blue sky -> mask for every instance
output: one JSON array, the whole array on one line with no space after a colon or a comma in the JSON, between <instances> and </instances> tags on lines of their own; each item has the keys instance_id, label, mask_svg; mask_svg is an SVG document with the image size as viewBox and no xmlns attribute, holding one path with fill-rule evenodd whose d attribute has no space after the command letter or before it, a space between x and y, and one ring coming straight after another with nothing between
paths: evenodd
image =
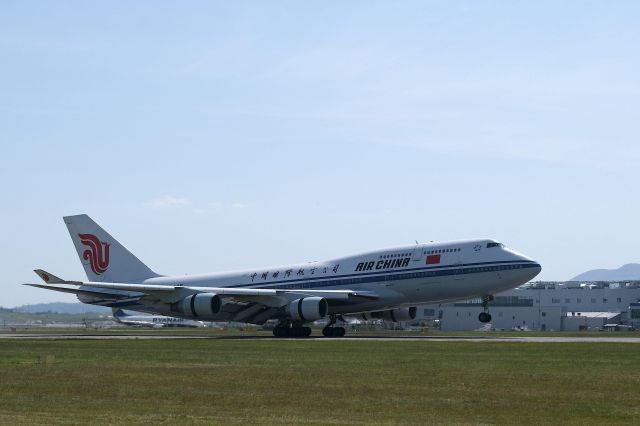
<instances>
[{"instance_id":1,"label":"blue sky","mask_svg":"<svg viewBox=\"0 0 640 426\"><path fill-rule=\"evenodd\" d=\"M423 241L492 236L543 263L542 279L568 279L590 268L611 268L640 260L638 221L638 165L640 161L640 4L636 2L405 1L401 2L35 2L7 1L0 3L0 193L2 197L0 261L4 275L0 306L61 300L74 301L74 297L16 285L38 279L30 270L39 266L66 278L85 278L61 217L68 214L88 213L155 270L167 274L207 272L327 258L380 247Z\"/></svg>"}]
</instances>

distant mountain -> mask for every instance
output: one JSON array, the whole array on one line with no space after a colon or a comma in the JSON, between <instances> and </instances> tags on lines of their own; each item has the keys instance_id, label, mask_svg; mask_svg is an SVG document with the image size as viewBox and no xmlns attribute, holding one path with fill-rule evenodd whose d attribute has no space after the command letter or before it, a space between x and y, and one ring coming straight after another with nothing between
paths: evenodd
<instances>
[{"instance_id":1,"label":"distant mountain","mask_svg":"<svg viewBox=\"0 0 640 426\"><path fill-rule=\"evenodd\" d=\"M634 263L624 265L617 269L597 269L585 272L571 279L571 281L613 281L636 280L640 280L640 264Z\"/></svg>"},{"instance_id":2,"label":"distant mountain","mask_svg":"<svg viewBox=\"0 0 640 426\"><path fill-rule=\"evenodd\" d=\"M91 313L106 314L111 314L111 308L80 303L63 303L50 303L27 305L20 306L15 308L14 311L18 312L33 313L42 313L51 312L71 314Z\"/></svg>"}]
</instances>

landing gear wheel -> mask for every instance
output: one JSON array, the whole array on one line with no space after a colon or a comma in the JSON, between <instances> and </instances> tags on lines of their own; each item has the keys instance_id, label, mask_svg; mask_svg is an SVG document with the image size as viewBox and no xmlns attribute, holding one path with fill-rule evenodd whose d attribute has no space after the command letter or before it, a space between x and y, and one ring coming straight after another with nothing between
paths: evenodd
<instances>
[{"instance_id":1,"label":"landing gear wheel","mask_svg":"<svg viewBox=\"0 0 640 426\"><path fill-rule=\"evenodd\" d=\"M294 333L293 337L299 338L302 337L309 337L311 333L311 329L308 327L294 327L292 329Z\"/></svg>"},{"instance_id":2,"label":"landing gear wheel","mask_svg":"<svg viewBox=\"0 0 640 426\"><path fill-rule=\"evenodd\" d=\"M308 337L311 335L312 331L310 327L289 327L279 325L281 326L276 326L273 330L273 336L280 338L291 338Z\"/></svg>"},{"instance_id":3,"label":"landing gear wheel","mask_svg":"<svg viewBox=\"0 0 640 426\"><path fill-rule=\"evenodd\" d=\"M273 333L275 337L282 338L289 337L293 337L294 328L293 330L292 328L285 326L277 326L273 329Z\"/></svg>"},{"instance_id":4,"label":"landing gear wheel","mask_svg":"<svg viewBox=\"0 0 640 426\"><path fill-rule=\"evenodd\" d=\"M328 327L328 326L324 328L322 332L324 337L342 337L346 334L346 330L342 327Z\"/></svg>"},{"instance_id":5,"label":"landing gear wheel","mask_svg":"<svg viewBox=\"0 0 640 426\"><path fill-rule=\"evenodd\" d=\"M492 318L490 314L486 312L481 312L483 313L480 313L478 318L480 322L485 323L487 323L491 321L491 317Z\"/></svg>"},{"instance_id":6,"label":"landing gear wheel","mask_svg":"<svg viewBox=\"0 0 640 426\"><path fill-rule=\"evenodd\" d=\"M478 318L481 323L489 323L492 319L491 315L487 312L488 310L488 303L495 299L493 295L486 295L482 297L482 304L484 312L480 313Z\"/></svg>"}]
</instances>

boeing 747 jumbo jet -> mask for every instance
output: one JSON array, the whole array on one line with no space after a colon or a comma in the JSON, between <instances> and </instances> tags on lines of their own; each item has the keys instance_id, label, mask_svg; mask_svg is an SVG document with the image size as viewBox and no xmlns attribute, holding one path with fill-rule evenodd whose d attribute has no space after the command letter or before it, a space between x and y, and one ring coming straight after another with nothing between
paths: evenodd
<instances>
[{"instance_id":1,"label":"boeing 747 jumbo jet","mask_svg":"<svg viewBox=\"0 0 640 426\"><path fill-rule=\"evenodd\" d=\"M495 293L514 288L534 278L542 269L537 262L491 239L480 239L421 244L376 250L319 262L249 269L244 271L188 276L162 276L153 271L86 215L75 215L64 219L89 281L66 281L40 269L34 270L46 283L25 285L76 294L80 302L118 308L125 307L138 311L201 321L235 321L261 325L272 318L279 321L273 332L276 337L302 337L311 335L311 328L304 325L323 318L329 319L322 335L338 337L344 336L345 328L336 325L346 317L372 318L395 322L415 319L416 305L445 302L463 299L482 298L483 310L479 315L479 321L485 323L492 321L487 307Z\"/></svg>"}]
</instances>

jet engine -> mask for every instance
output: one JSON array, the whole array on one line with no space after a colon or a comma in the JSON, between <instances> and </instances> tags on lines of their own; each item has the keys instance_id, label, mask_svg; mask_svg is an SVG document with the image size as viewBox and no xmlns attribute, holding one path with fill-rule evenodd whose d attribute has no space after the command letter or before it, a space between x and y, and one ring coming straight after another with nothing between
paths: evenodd
<instances>
[{"instance_id":1,"label":"jet engine","mask_svg":"<svg viewBox=\"0 0 640 426\"><path fill-rule=\"evenodd\" d=\"M218 295L211 293L198 293L189 296L171 305L172 311L181 313L195 318L208 319L213 319L221 312L222 303Z\"/></svg>"},{"instance_id":2,"label":"jet engine","mask_svg":"<svg viewBox=\"0 0 640 426\"><path fill-rule=\"evenodd\" d=\"M416 319L417 307L402 307L390 310L371 312L364 313L358 316L364 320L379 319L389 322L397 322L410 321Z\"/></svg>"},{"instance_id":3,"label":"jet engine","mask_svg":"<svg viewBox=\"0 0 640 426\"><path fill-rule=\"evenodd\" d=\"M303 298L297 299L289 303L286 307L286 313L295 321L309 322L318 320L324 318L328 312L328 303L324 298L318 297L305 297Z\"/></svg>"}]
</instances>

